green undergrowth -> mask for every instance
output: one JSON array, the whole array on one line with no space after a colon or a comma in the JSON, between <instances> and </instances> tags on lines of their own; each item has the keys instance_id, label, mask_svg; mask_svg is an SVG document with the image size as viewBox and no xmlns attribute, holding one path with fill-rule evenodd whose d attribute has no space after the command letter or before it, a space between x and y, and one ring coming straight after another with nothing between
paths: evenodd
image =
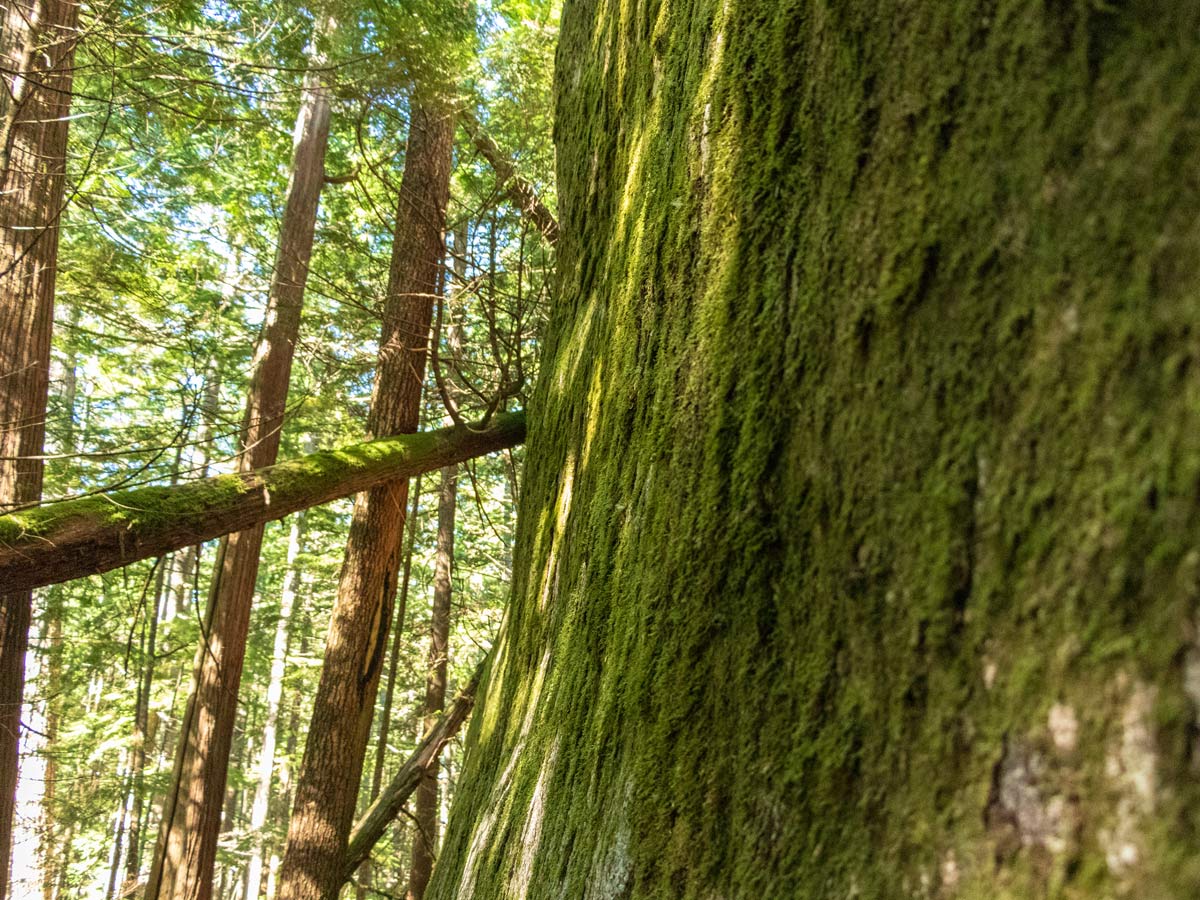
<instances>
[{"instance_id":1,"label":"green undergrowth","mask_svg":"<svg viewBox=\"0 0 1200 900\"><path fill-rule=\"evenodd\" d=\"M512 603L476 720L432 894L439 900L509 898L1192 898L1200 891L1195 737L1200 675L1195 616L1200 560L1200 179L1200 9L1187 4L986 1L937 3L794 0L571 0L564 15L557 74L561 286L530 433Z\"/></svg>"}]
</instances>

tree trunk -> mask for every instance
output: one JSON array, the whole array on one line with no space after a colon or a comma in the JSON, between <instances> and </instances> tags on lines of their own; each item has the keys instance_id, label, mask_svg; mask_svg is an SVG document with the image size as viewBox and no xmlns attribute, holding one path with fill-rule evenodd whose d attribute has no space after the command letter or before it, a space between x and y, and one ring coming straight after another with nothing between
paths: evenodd
<instances>
[{"instance_id":1,"label":"tree trunk","mask_svg":"<svg viewBox=\"0 0 1200 900\"><path fill-rule=\"evenodd\" d=\"M173 487L142 488L52 504L22 513L0 516L0 580L25 589L101 572L275 519L398 479L403 479L515 445L525 440L525 417L523 413L497 415L490 424L466 425L417 434L406 434L316 454L246 474L222 476Z\"/></svg>"},{"instance_id":2,"label":"tree trunk","mask_svg":"<svg viewBox=\"0 0 1200 900\"><path fill-rule=\"evenodd\" d=\"M357 497L309 734L299 774L280 886L283 900L335 899L342 882L342 862L355 808L395 593L408 485L399 479ZM372 398L369 426L373 435L413 432L418 425L429 334L444 248L442 240L452 158L454 123L449 111L431 99L415 97L411 106L409 139L399 202L378 368Z\"/></svg>"},{"instance_id":3,"label":"tree trunk","mask_svg":"<svg viewBox=\"0 0 1200 900\"><path fill-rule=\"evenodd\" d=\"M300 728L302 696L298 686L291 697L287 735L283 756L280 760L278 794L273 805L273 818L279 820L285 827L291 807L293 781L292 760L295 756ZM266 888L266 900L274 900L278 893L278 880L282 848L280 840L272 838L271 851L267 867ZM298 652L299 658L306 658L309 650L310 630L308 618L302 609L299 613L300 642ZM302 577L302 586L306 583Z\"/></svg>"},{"instance_id":4,"label":"tree trunk","mask_svg":"<svg viewBox=\"0 0 1200 900\"><path fill-rule=\"evenodd\" d=\"M105 895L105 900L113 900L117 893L119 875L122 866L123 846L130 814L130 805L132 786L132 767L127 765L126 770L122 777L123 787L120 793L120 803L115 819L108 879Z\"/></svg>"},{"instance_id":5,"label":"tree trunk","mask_svg":"<svg viewBox=\"0 0 1200 900\"><path fill-rule=\"evenodd\" d=\"M426 691L423 714L426 732L431 730L444 707L447 684L448 648L451 613L455 517L457 496L457 466L442 468L439 497L437 543ZM436 857L439 828L438 814L439 766L437 756L425 771L416 792L415 827L407 900L423 900Z\"/></svg>"},{"instance_id":6,"label":"tree trunk","mask_svg":"<svg viewBox=\"0 0 1200 900\"><path fill-rule=\"evenodd\" d=\"M45 739L46 753L42 799L41 832L39 838L39 853L42 869L42 900L54 900L58 865L55 859L60 857L57 780L58 776L57 748L62 709L63 673L63 617L65 613L64 589L57 586L46 593L45 626L49 641L46 652L45 717ZM70 306L60 403L63 419L60 452L72 455L76 450L75 409L78 391L78 346L76 334L81 317L80 307Z\"/></svg>"},{"instance_id":7,"label":"tree trunk","mask_svg":"<svg viewBox=\"0 0 1200 900\"><path fill-rule=\"evenodd\" d=\"M210 897L212 876L243 658L264 527L260 524L227 536L219 546L209 598L205 644L197 652L194 692L180 740L178 778L169 801L146 894L147 900L187 900ZM257 349L242 431L239 470L244 473L275 463L285 416L288 387L315 230L330 123L330 98L318 62L306 77L294 133L293 160L267 309Z\"/></svg>"},{"instance_id":8,"label":"tree trunk","mask_svg":"<svg viewBox=\"0 0 1200 900\"><path fill-rule=\"evenodd\" d=\"M1021 898L1181 900L1198 896L1200 636L1197 620L1200 531L1200 183L1187 161L1200 157L1200 7L1194 4L758 2L643 4L567 0L557 58L556 117L561 276L535 400L539 426L526 455L511 604L470 732L449 829L427 897L432 900L513 898Z\"/></svg>"},{"instance_id":9,"label":"tree trunk","mask_svg":"<svg viewBox=\"0 0 1200 900\"><path fill-rule=\"evenodd\" d=\"M412 500L408 518L400 588L398 593L384 699L380 713L379 734L373 771L370 797L373 802L380 794L391 728L391 716L400 657L403 649L403 639L417 529L422 479L418 477L412 489ZM357 894L361 900L372 883L371 860L367 858L359 871L357 880L360 887Z\"/></svg>"},{"instance_id":10,"label":"tree trunk","mask_svg":"<svg viewBox=\"0 0 1200 900\"><path fill-rule=\"evenodd\" d=\"M250 826L253 836L253 843L246 880L246 900L258 900L264 867L265 829L273 778L279 709L281 704L291 621L299 584L300 572L297 562L304 535L305 512L301 511L293 517L288 544L285 579L281 596L279 617L275 631L262 742L259 753L257 769L257 780L251 813Z\"/></svg>"},{"instance_id":11,"label":"tree trunk","mask_svg":"<svg viewBox=\"0 0 1200 900\"><path fill-rule=\"evenodd\" d=\"M42 455L46 413L60 212L63 204L69 110L78 5L70 0L10 0L0 14L0 62L5 70L0 95L0 508L36 502L40 497L43 473ZM18 747L26 649L32 611L32 593L7 586L0 596L0 898L6 897L18 763Z\"/></svg>"},{"instance_id":12,"label":"tree trunk","mask_svg":"<svg viewBox=\"0 0 1200 900\"><path fill-rule=\"evenodd\" d=\"M145 773L148 759L151 697L153 689L159 619L166 583L166 560L160 560L155 573L155 584L152 601L147 614L146 634L142 649L141 668L137 692L132 750L132 771L130 781L133 799L129 825L128 847L125 868L125 882L136 884L140 876L143 845L143 827L146 801Z\"/></svg>"},{"instance_id":13,"label":"tree trunk","mask_svg":"<svg viewBox=\"0 0 1200 900\"><path fill-rule=\"evenodd\" d=\"M45 693L46 698L45 729L45 755L38 850L41 867L43 900L53 900L59 854L61 849L59 842L58 743L62 711L61 694L63 690L63 635L62 620L65 609L64 590L60 585L49 590L46 600L46 631L47 635Z\"/></svg>"}]
</instances>

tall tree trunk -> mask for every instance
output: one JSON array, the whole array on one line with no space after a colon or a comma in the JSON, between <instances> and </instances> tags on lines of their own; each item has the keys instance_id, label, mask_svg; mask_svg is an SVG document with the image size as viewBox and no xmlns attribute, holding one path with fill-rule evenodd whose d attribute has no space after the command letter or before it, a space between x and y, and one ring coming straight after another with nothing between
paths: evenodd
<instances>
[{"instance_id":1,"label":"tall tree trunk","mask_svg":"<svg viewBox=\"0 0 1200 900\"><path fill-rule=\"evenodd\" d=\"M426 732L434 727L445 705L451 611L455 520L457 496L457 466L442 468L439 496L436 557L426 691L423 712ZM439 831L438 806L440 767L436 759L424 772L416 792L415 827L407 900L423 900L436 857Z\"/></svg>"},{"instance_id":2,"label":"tall tree trunk","mask_svg":"<svg viewBox=\"0 0 1200 900\"><path fill-rule=\"evenodd\" d=\"M292 617L300 576L297 560L302 546L306 513L302 511L294 515L289 534L285 577L281 597L279 616L275 631L262 740L257 765L257 780L251 813L250 824L253 840L246 881L246 900L258 900L264 868L265 833L274 769L278 719L282 695Z\"/></svg>"},{"instance_id":3,"label":"tall tree trunk","mask_svg":"<svg viewBox=\"0 0 1200 900\"><path fill-rule=\"evenodd\" d=\"M286 824L292 803L293 781L292 761L296 752L301 722L302 693L299 686L293 692L290 704L284 751L279 767L278 794L272 806L275 816ZM273 837L270 856L267 866L266 889L266 900L274 900L278 892L278 880L283 848L280 841ZM309 650L310 631L309 618L301 607L299 623L300 638L298 654L301 659L306 658ZM302 578L302 587L307 586L306 580Z\"/></svg>"},{"instance_id":4,"label":"tall tree trunk","mask_svg":"<svg viewBox=\"0 0 1200 900\"><path fill-rule=\"evenodd\" d=\"M148 759L151 699L156 661L158 628L161 608L165 591L167 566L165 560L159 562L155 577L153 600L147 614L148 620L142 656L135 714L131 784L133 797L125 871L126 881L136 883L140 875L143 844L143 827L146 803L145 774Z\"/></svg>"},{"instance_id":5,"label":"tall tree trunk","mask_svg":"<svg viewBox=\"0 0 1200 900\"><path fill-rule=\"evenodd\" d=\"M411 507L408 516L400 589L398 593L384 698L380 713L380 724L370 794L370 798L373 802L380 794L391 728L391 717L400 657L403 649L403 639L417 529L422 479L418 477L412 487ZM362 900L372 883L373 878L371 862L368 857L359 869L357 897Z\"/></svg>"},{"instance_id":6,"label":"tall tree trunk","mask_svg":"<svg viewBox=\"0 0 1200 900\"><path fill-rule=\"evenodd\" d=\"M205 639L196 656L194 686L181 734L172 796L167 803L146 896L147 900L206 900L211 894L213 869L251 605L264 526L259 525L226 537L219 546L206 614ZM241 439L240 472L274 463L279 445L317 215L330 122L330 97L316 67L307 75L294 134L293 159L268 305L256 353Z\"/></svg>"},{"instance_id":7,"label":"tall tree trunk","mask_svg":"<svg viewBox=\"0 0 1200 900\"><path fill-rule=\"evenodd\" d=\"M41 457L44 439L60 213L63 205L69 111L78 6L74 0L10 0L0 12L0 62L5 70L0 88L0 507L33 503L40 497L43 473ZM0 594L0 898L6 897L18 763L18 746L26 651L32 610L32 595L28 590Z\"/></svg>"},{"instance_id":8,"label":"tall tree trunk","mask_svg":"<svg viewBox=\"0 0 1200 900\"><path fill-rule=\"evenodd\" d=\"M281 896L287 900L335 900L342 882L341 866L353 818L395 594L407 494L407 481L396 481L357 496L308 739L297 782L297 792L281 876ZM415 97L411 106L408 145L397 215L382 339L369 421L372 436L416 431L432 314L443 256L442 232L448 200L454 129L452 114L432 99Z\"/></svg>"},{"instance_id":9,"label":"tall tree trunk","mask_svg":"<svg viewBox=\"0 0 1200 900\"><path fill-rule=\"evenodd\" d=\"M46 748L39 853L41 859L43 900L53 900L57 878L57 859L61 859L58 830L58 801L57 786L58 772L57 747L62 708L63 658L63 616L65 612L65 588L56 585L47 592L45 615L48 644L46 651L46 683L45 744ZM76 335L81 317L80 306L76 304L70 307L60 402L63 417L60 453L73 454L76 449L75 408L78 391L78 344Z\"/></svg>"},{"instance_id":10,"label":"tall tree trunk","mask_svg":"<svg viewBox=\"0 0 1200 900\"><path fill-rule=\"evenodd\" d=\"M61 900L67 896L67 888L69 884L75 834L77 825L73 819L68 822L57 857L58 861L54 875L55 882L52 891L46 900Z\"/></svg>"},{"instance_id":11,"label":"tall tree trunk","mask_svg":"<svg viewBox=\"0 0 1200 900\"><path fill-rule=\"evenodd\" d=\"M122 779L124 788L120 791L120 805L115 817L115 825L113 834L109 874L104 900L113 900L117 891L119 875L122 865L123 849L130 813L132 781L132 767L127 761Z\"/></svg>"}]
</instances>

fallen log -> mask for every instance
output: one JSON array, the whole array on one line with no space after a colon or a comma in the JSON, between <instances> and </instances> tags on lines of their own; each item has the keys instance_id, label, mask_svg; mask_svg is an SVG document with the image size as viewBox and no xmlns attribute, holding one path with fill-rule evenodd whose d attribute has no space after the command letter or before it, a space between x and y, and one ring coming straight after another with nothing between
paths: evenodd
<instances>
[{"instance_id":1,"label":"fallen log","mask_svg":"<svg viewBox=\"0 0 1200 900\"><path fill-rule=\"evenodd\" d=\"M410 477L522 443L525 435L524 412L501 414L484 426L461 425L434 431L390 437L314 454L247 473L224 475L173 486L132 489L37 506L0 516L0 593L10 593L107 571L142 559L157 556L351 495L386 481Z\"/></svg>"}]
</instances>

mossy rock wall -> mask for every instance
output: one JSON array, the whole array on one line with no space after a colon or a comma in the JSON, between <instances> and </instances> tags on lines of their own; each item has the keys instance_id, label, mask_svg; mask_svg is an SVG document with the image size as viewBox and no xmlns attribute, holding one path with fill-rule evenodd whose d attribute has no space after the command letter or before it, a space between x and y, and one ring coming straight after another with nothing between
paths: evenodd
<instances>
[{"instance_id":1,"label":"mossy rock wall","mask_svg":"<svg viewBox=\"0 0 1200 900\"><path fill-rule=\"evenodd\" d=\"M432 893L438 900L680 898L1193 898L1200 895L1197 602L1200 556L1200 4L1053 0L567 0L557 75L557 139L562 215L561 288L531 425L513 599L478 713Z\"/></svg>"}]
</instances>

